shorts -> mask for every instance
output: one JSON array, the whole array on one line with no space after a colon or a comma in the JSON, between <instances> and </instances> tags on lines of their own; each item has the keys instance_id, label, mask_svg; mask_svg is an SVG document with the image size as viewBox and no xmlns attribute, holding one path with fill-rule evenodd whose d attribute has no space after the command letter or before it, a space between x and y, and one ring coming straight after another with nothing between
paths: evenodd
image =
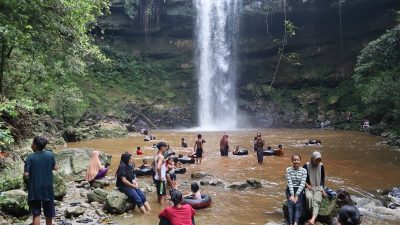
<instances>
[{"instance_id":1,"label":"shorts","mask_svg":"<svg viewBox=\"0 0 400 225\"><path fill-rule=\"evenodd\" d=\"M201 148L197 148L196 151L196 157L198 158L202 158L203 153L203 149Z\"/></svg>"},{"instance_id":2,"label":"shorts","mask_svg":"<svg viewBox=\"0 0 400 225\"><path fill-rule=\"evenodd\" d=\"M51 218L55 217L55 212L54 201L46 201L36 200L32 200L28 202L33 216L40 216L41 214L41 208L43 207L44 216L47 218Z\"/></svg>"},{"instance_id":3,"label":"shorts","mask_svg":"<svg viewBox=\"0 0 400 225\"><path fill-rule=\"evenodd\" d=\"M166 188L165 181L157 180L155 180L156 188L158 197L159 196L166 196Z\"/></svg>"}]
</instances>

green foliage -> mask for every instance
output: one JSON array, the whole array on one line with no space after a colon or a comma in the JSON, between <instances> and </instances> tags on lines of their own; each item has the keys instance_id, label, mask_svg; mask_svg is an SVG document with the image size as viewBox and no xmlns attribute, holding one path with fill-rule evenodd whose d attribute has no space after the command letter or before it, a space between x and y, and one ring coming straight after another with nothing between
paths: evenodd
<instances>
[{"instance_id":1,"label":"green foliage","mask_svg":"<svg viewBox=\"0 0 400 225\"><path fill-rule=\"evenodd\" d=\"M85 74L85 67L88 61L94 58L103 59L97 47L92 45L88 33L92 28L98 16L102 15L103 11L107 11L109 2L105 0L50 0L46 1L36 0L28 1L9 0L0 2L0 48L6 51L0 55L2 64L0 64L0 88L5 88L2 93L11 99L23 96L37 97L41 101L46 100L44 96L56 88L52 84L62 81L65 77Z\"/></svg>"},{"instance_id":2,"label":"green foliage","mask_svg":"<svg viewBox=\"0 0 400 225\"><path fill-rule=\"evenodd\" d=\"M21 112L33 112L35 109L34 102L28 99L10 100L4 99L0 101L0 149L7 150L15 141L15 137L16 137L14 124L9 123L11 119L15 121L19 119Z\"/></svg>"},{"instance_id":3,"label":"green foliage","mask_svg":"<svg viewBox=\"0 0 400 225\"><path fill-rule=\"evenodd\" d=\"M82 92L76 87L63 87L53 95L53 99L52 101L54 105L54 109L56 116L60 116L66 126L70 125L74 125L83 115L87 107L87 103L84 101Z\"/></svg>"},{"instance_id":4,"label":"green foliage","mask_svg":"<svg viewBox=\"0 0 400 225\"><path fill-rule=\"evenodd\" d=\"M13 199L9 199L3 196L0 196L0 208L4 211L15 215L16 216L20 216L25 215L29 213L29 205L27 199L26 199L23 201L17 201Z\"/></svg>"},{"instance_id":5,"label":"green foliage","mask_svg":"<svg viewBox=\"0 0 400 225\"><path fill-rule=\"evenodd\" d=\"M365 116L372 118L376 122L382 121L391 124L400 124L400 81L399 79L400 67L399 63L400 59L400 25L397 25L396 27L388 31L378 39L369 43L361 52L361 53L358 57L357 65L355 69L355 85L359 95L360 95L365 108Z\"/></svg>"},{"instance_id":6,"label":"green foliage","mask_svg":"<svg viewBox=\"0 0 400 225\"><path fill-rule=\"evenodd\" d=\"M22 178L8 177L7 175L6 177L2 177L0 180L0 192L3 192L11 190L18 189L22 187Z\"/></svg>"}]
</instances>

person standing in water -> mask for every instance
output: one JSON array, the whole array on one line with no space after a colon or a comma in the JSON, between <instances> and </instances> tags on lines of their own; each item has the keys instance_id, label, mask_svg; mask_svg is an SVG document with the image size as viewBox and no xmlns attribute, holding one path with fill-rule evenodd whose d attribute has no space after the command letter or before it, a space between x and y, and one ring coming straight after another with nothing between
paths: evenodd
<instances>
[{"instance_id":1,"label":"person standing in water","mask_svg":"<svg viewBox=\"0 0 400 225\"><path fill-rule=\"evenodd\" d=\"M292 166L287 168L286 171L287 187L285 192L287 200L289 217L287 221L289 225L298 225L302 212L302 206L304 198L304 189L306 181L307 175L307 171L301 167L301 156L295 153L292 157Z\"/></svg>"},{"instance_id":2,"label":"person standing in water","mask_svg":"<svg viewBox=\"0 0 400 225\"><path fill-rule=\"evenodd\" d=\"M228 137L227 133L226 135L225 133L221 139L220 144L220 148L221 156L228 156L229 148Z\"/></svg>"},{"instance_id":3,"label":"person standing in water","mask_svg":"<svg viewBox=\"0 0 400 225\"><path fill-rule=\"evenodd\" d=\"M262 134L258 134L254 143L254 148L257 153L257 159L259 165L260 163L260 166L263 162L263 147L265 144L264 140L262 140L261 135Z\"/></svg>"},{"instance_id":4,"label":"person standing in water","mask_svg":"<svg viewBox=\"0 0 400 225\"><path fill-rule=\"evenodd\" d=\"M164 142L160 142L155 146L158 148L158 152L154 160L154 174L155 172L154 181L155 181L158 198L158 203L162 204L163 205L165 201L166 191L166 166L164 158L164 154L167 149L167 144Z\"/></svg>"},{"instance_id":5,"label":"person standing in water","mask_svg":"<svg viewBox=\"0 0 400 225\"><path fill-rule=\"evenodd\" d=\"M199 163L201 164L204 151L203 149L203 145L205 142L204 138L203 140L201 134L198 134L196 141L195 139L194 152L193 152L196 156L196 164Z\"/></svg>"},{"instance_id":6,"label":"person standing in water","mask_svg":"<svg viewBox=\"0 0 400 225\"><path fill-rule=\"evenodd\" d=\"M326 194L324 190L325 174L324 166L321 162L321 153L317 151L312 153L310 162L307 162L303 167L307 172L306 187L305 192L307 209L312 212L312 217L308 222L313 225L315 224L315 221L318 215L322 199Z\"/></svg>"}]
</instances>

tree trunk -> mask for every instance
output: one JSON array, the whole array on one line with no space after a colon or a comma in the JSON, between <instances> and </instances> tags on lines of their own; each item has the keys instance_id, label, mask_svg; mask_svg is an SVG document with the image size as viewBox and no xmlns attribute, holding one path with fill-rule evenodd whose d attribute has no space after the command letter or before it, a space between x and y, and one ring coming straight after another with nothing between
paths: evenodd
<instances>
[{"instance_id":1,"label":"tree trunk","mask_svg":"<svg viewBox=\"0 0 400 225\"><path fill-rule=\"evenodd\" d=\"M2 44L1 44L0 67L0 96L4 95L3 94L3 84L4 76L4 72L6 57L6 44L4 40Z\"/></svg>"}]
</instances>

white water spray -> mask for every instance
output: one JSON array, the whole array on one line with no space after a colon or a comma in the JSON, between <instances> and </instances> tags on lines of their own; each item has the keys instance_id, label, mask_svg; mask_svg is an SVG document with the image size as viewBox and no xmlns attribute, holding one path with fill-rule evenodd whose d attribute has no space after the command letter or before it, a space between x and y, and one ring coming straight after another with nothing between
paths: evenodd
<instances>
[{"instance_id":1,"label":"white water spray","mask_svg":"<svg viewBox=\"0 0 400 225\"><path fill-rule=\"evenodd\" d=\"M193 0L197 11L196 28L196 53L197 71L199 82L199 105L198 110L200 126L201 129L218 130L236 129L237 121L237 98L236 94L237 66L237 43L239 32L239 13L241 4L241 0Z\"/></svg>"}]
</instances>

